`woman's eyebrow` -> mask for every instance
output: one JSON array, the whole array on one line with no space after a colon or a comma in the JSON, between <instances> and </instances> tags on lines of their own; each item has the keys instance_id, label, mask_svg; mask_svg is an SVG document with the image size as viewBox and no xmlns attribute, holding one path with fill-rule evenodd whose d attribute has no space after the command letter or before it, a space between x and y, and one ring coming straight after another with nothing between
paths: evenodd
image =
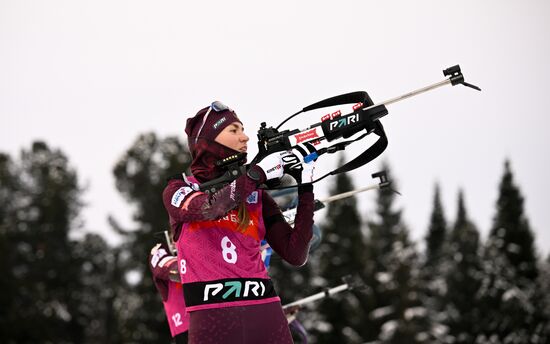
<instances>
[{"instance_id":1,"label":"woman's eyebrow","mask_svg":"<svg viewBox=\"0 0 550 344\"><path fill-rule=\"evenodd\" d=\"M229 124L236 129L237 129L241 128L239 129L244 130L244 126L238 124L232 123L233 124Z\"/></svg>"}]
</instances>

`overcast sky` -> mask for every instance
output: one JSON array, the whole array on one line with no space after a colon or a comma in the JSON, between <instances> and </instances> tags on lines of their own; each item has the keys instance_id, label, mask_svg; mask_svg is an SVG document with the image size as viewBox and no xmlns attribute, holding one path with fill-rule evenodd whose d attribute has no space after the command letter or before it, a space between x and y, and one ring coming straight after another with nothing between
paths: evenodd
<instances>
[{"instance_id":1,"label":"overcast sky","mask_svg":"<svg viewBox=\"0 0 550 344\"><path fill-rule=\"evenodd\" d=\"M542 0L388 1L177 1L107 0L79 1L0 0L0 150L16 156L38 138L66 153L84 185L89 186L83 197L88 204L84 211L85 228L103 233L111 243L117 240L108 230L107 215L112 214L124 224L130 224L131 210L114 188L113 166L140 133L155 131L159 136L184 135L185 119L214 100L223 101L238 112L253 142L251 151L255 154L255 133L262 120L273 126L308 104L337 94L366 90L376 103L444 79L441 70L459 63L468 82L478 85L483 91L447 86L388 107L390 114L382 120L390 141L387 151L371 164L353 172L356 187L370 184L370 174L377 171L383 159L389 162L402 194L398 201L414 239L424 238L432 205L434 183L439 182L448 221L455 220L457 189L464 188L467 210L485 238L491 226L504 160L510 159L516 182L525 196L526 214L536 235L539 254L550 252L549 110L550 50L550 2ZM361 195L360 206L364 221L374 213L373 193ZM303 128L320 118L313 116L298 118L288 126ZM336 161L328 157L319 162L319 172L335 168ZM330 179L316 187L317 196L326 197ZM348 156L359 153L362 147L353 147ZM323 222L323 212L315 220Z\"/></svg>"}]
</instances>

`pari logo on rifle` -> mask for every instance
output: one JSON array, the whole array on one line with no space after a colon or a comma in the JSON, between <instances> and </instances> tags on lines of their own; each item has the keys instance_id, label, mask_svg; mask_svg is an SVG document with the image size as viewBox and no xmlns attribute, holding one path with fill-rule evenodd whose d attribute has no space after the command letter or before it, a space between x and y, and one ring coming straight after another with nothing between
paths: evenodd
<instances>
[{"instance_id":1,"label":"pari logo on rifle","mask_svg":"<svg viewBox=\"0 0 550 344\"><path fill-rule=\"evenodd\" d=\"M339 129L352 124L359 123L360 118L359 117L359 113L355 113L357 114L346 115L348 116L339 117L333 121L329 122L328 129L329 131L333 131L337 129Z\"/></svg>"}]
</instances>

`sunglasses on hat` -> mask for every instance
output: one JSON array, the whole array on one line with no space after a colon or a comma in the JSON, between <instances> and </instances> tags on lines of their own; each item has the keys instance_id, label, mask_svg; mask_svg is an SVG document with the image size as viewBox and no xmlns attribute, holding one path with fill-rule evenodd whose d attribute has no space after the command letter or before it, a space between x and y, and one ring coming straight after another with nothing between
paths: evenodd
<instances>
[{"instance_id":1,"label":"sunglasses on hat","mask_svg":"<svg viewBox=\"0 0 550 344\"><path fill-rule=\"evenodd\" d=\"M213 102L212 102L204 117L200 128L195 138L195 144L196 144L202 130L211 111L214 110L215 112L219 112L228 111L226 110L232 111L228 106L219 101L215 101Z\"/></svg>"}]
</instances>

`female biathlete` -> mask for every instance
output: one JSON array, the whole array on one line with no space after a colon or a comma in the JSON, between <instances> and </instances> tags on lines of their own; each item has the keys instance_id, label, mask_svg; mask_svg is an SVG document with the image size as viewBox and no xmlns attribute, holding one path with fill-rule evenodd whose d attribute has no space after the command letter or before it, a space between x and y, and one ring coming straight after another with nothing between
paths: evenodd
<instances>
[{"instance_id":1,"label":"female biathlete","mask_svg":"<svg viewBox=\"0 0 550 344\"><path fill-rule=\"evenodd\" d=\"M185 304L181 282L178 270L178 265L177 258L165 243L157 243L151 250L148 260L154 283L157 290L161 296L166 316L169 326L172 338L174 339L176 344L188 344L188 336L189 318L186 312Z\"/></svg>"},{"instance_id":2,"label":"female biathlete","mask_svg":"<svg viewBox=\"0 0 550 344\"><path fill-rule=\"evenodd\" d=\"M247 169L246 173L214 193L201 192L198 185L221 176L225 172L216 162L238 153L246 153L249 138L245 135L243 125L233 110L218 102L214 103L187 120L186 131L189 146L193 159L191 166L192 176L171 179L163 192L163 201L168 213L171 227L177 246L179 271L183 285L186 306L190 316L189 333L189 343L292 343L290 332L278 297L261 259L260 243L264 237L271 247L286 261L297 266L305 264L312 235L314 200L312 183L314 162L304 163L304 156L310 152L302 148L289 151L273 153ZM257 186L269 180L281 178L285 172L290 173L300 185L298 189L299 201L294 229L285 221L279 208L271 197ZM297 160L302 164L298 167L285 165L285 161Z\"/></svg>"}]
</instances>

